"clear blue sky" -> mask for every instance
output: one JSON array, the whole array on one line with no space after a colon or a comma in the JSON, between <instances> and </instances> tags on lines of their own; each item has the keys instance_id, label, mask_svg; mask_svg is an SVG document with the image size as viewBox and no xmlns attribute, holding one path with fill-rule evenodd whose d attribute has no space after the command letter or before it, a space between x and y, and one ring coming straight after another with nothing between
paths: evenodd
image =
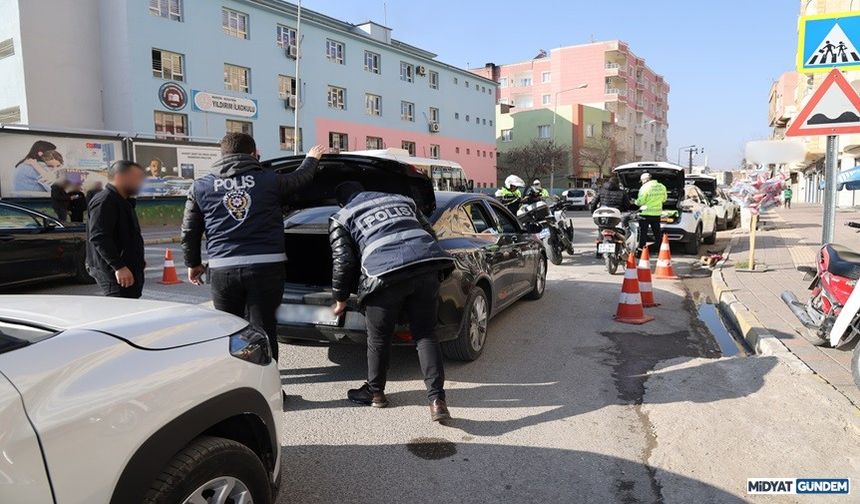
<instances>
[{"instance_id":1,"label":"clear blue sky","mask_svg":"<svg viewBox=\"0 0 860 504\"><path fill-rule=\"evenodd\" d=\"M767 137L767 101L770 84L783 72L792 69L795 57L799 3L795 0L620 0L608 1L576 0L532 0L519 2L479 0L387 0L387 23L396 38L438 54L441 61L459 66L478 66L487 62L504 63L530 58L539 50L597 40L622 39L657 72L664 75L671 87L669 98L669 159L675 159L679 147L692 144L704 146L711 166L717 169L737 167L746 141ZM303 6L355 24L369 19L383 23L383 0L303 0Z\"/></svg>"}]
</instances>

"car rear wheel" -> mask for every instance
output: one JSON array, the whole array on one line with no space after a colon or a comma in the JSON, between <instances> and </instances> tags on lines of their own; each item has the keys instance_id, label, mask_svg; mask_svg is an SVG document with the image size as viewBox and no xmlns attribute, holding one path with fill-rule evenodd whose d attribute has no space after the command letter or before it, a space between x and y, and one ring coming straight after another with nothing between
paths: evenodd
<instances>
[{"instance_id":1,"label":"car rear wheel","mask_svg":"<svg viewBox=\"0 0 860 504\"><path fill-rule=\"evenodd\" d=\"M168 464L152 484L142 501L146 504L250 503L259 504L268 504L272 502L271 488L268 481L268 473L257 455L247 447L235 441L216 437L200 437L179 452Z\"/></svg>"},{"instance_id":2,"label":"car rear wheel","mask_svg":"<svg viewBox=\"0 0 860 504\"><path fill-rule=\"evenodd\" d=\"M545 292L547 269L547 260L545 257L541 256L539 260L537 276L536 277L534 289L525 296L528 300L537 300L541 298Z\"/></svg>"},{"instance_id":3,"label":"car rear wheel","mask_svg":"<svg viewBox=\"0 0 860 504\"><path fill-rule=\"evenodd\" d=\"M717 232L716 227L715 230L703 240L704 244L712 245L714 244L716 240Z\"/></svg>"},{"instance_id":4,"label":"car rear wheel","mask_svg":"<svg viewBox=\"0 0 860 504\"><path fill-rule=\"evenodd\" d=\"M444 355L451 359L463 361L475 361L481 354L485 346L489 316L489 305L485 291L479 287L473 287L468 299L464 315L465 319L457 339L442 343L442 350Z\"/></svg>"},{"instance_id":5,"label":"car rear wheel","mask_svg":"<svg viewBox=\"0 0 860 504\"><path fill-rule=\"evenodd\" d=\"M702 228L700 224L696 229L694 234L689 241L685 243L685 253L689 255L694 255L698 253L699 247L702 241Z\"/></svg>"}]
</instances>

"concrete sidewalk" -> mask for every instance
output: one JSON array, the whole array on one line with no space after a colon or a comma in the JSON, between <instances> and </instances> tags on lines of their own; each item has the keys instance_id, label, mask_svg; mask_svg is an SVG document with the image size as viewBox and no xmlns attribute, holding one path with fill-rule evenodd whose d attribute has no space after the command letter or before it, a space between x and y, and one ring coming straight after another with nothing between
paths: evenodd
<instances>
[{"instance_id":1,"label":"concrete sidewalk","mask_svg":"<svg viewBox=\"0 0 860 504\"><path fill-rule=\"evenodd\" d=\"M178 243L180 240L180 231L179 226L144 226L141 230L144 240L145 245L150 245L174 243Z\"/></svg>"},{"instance_id":2,"label":"concrete sidewalk","mask_svg":"<svg viewBox=\"0 0 860 504\"><path fill-rule=\"evenodd\" d=\"M796 269L798 265L812 266L820 241L822 210L820 206L798 205L791 209L780 208L762 216L756 243L756 263L767 265L768 271L752 273L739 271L735 265L748 259L749 238L746 232L736 231L732 241L731 255L726 264L714 274L714 286L718 299L748 340L756 347L759 338L769 339L772 344L765 352L779 353L780 349L773 348L777 341L794 357L799 359L814 372L848 398L856 405L860 406L860 391L854 383L850 372L851 348L839 350L812 345L816 338L806 332L780 298L782 291L790 290L802 301L808 297L808 283ZM844 226L844 222L854 219L860 220L860 211L838 211L837 218L837 241L851 247L860 249L860 236Z\"/></svg>"}]
</instances>

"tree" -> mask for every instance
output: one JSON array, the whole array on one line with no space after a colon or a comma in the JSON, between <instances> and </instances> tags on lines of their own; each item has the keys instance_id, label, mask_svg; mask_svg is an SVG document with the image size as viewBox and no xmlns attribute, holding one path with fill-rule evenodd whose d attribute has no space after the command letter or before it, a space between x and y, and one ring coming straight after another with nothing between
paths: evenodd
<instances>
[{"instance_id":1,"label":"tree","mask_svg":"<svg viewBox=\"0 0 860 504\"><path fill-rule=\"evenodd\" d=\"M583 146L578 150L579 158L582 165L597 168L600 178L608 177L614 167L627 162L627 158L625 152L621 149L620 133L619 128L612 124L604 123L601 137L597 138L588 138Z\"/></svg>"},{"instance_id":2,"label":"tree","mask_svg":"<svg viewBox=\"0 0 860 504\"><path fill-rule=\"evenodd\" d=\"M520 176L528 185L533 180L546 176L558 169L567 166L569 155L568 147L560 145L549 139L532 139L528 144L512 148L499 154L498 164L505 175L514 174Z\"/></svg>"}]
</instances>

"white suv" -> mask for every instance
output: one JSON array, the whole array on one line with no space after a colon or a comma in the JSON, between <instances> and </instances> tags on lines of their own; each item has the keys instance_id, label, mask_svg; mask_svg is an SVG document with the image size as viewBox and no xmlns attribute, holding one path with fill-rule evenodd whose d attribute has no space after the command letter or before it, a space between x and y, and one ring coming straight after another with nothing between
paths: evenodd
<instances>
[{"instance_id":1,"label":"white suv","mask_svg":"<svg viewBox=\"0 0 860 504\"><path fill-rule=\"evenodd\" d=\"M717 230L722 230L736 227L739 222L740 214L738 205L725 194L722 189L717 186L716 178L708 175L686 175L687 184L692 184L699 188L705 195L716 214L717 226Z\"/></svg>"},{"instance_id":2,"label":"white suv","mask_svg":"<svg viewBox=\"0 0 860 504\"><path fill-rule=\"evenodd\" d=\"M281 389L277 363L272 360L268 339L240 318L195 306L160 302L72 296L11 296L0 296L0 455L0 501L12 503L142 503L274 502L280 475Z\"/></svg>"}]
</instances>

